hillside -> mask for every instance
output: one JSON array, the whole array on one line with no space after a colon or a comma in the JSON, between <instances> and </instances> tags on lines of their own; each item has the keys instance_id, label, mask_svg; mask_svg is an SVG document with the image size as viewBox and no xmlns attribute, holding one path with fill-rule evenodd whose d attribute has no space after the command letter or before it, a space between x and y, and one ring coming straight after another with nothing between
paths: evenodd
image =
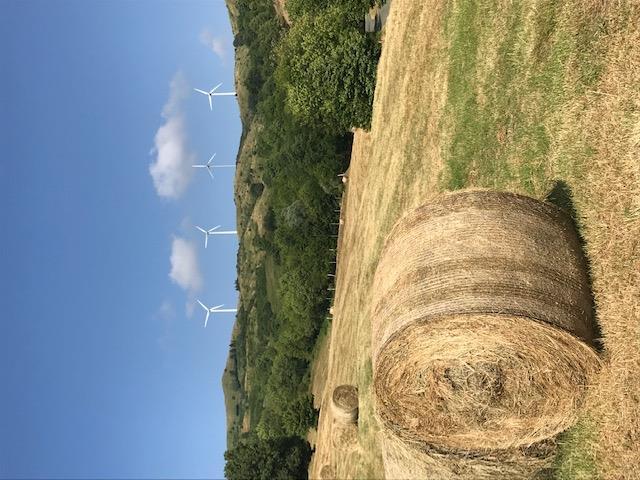
<instances>
[{"instance_id":1,"label":"hillside","mask_svg":"<svg viewBox=\"0 0 640 480\"><path fill-rule=\"evenodd\" d=\"M299 117L293 111L301 105L299 96L293 109L287 103L290 99L287 77L299 71L298 62L311 61L294 36L316 31L334 36L349 35L341 46L351 50L351 37L359 41L364 57L353 56L364 75L351 78L351 84L365 92L364 103L352 102L349 108L366 120L369 112L373 82L370 73L374 71L379 48L374 36L364 36L354 19L363 18L350 2L327 9L328 15L320 15L315 4L303 0L293 1L301 28L292 27L283 16L282 3L275 4L270 0L231 0L227 3L235 36L237 89L243 127L241 142L236 162L235 197L239 238L237 287L241 296L228 362L223 379L228 425L228 445L231 450L241 438L258 437L263 440L293 436L304 438L309 428L315 425L316 413L313 408L310 387L311 364L318 335L327 325L326 312L331 300L329 289L334 268L337 214L343 184L338 176L348 165L352 134L347 128L336 129L333 123L322 124L303 117L308 108L301 108ZM315 49L324 41L335 42L318 37L311 45ZM293 82L322 77L305 74ZM316 26L315 22L324 22L329 28ZM304 86L314 95L315 88ZM281 54L289 48L291 54Z\"/></svg>"},{"instance_id":2,"label":"hillside","mask_svg":"<svg viewBox=\"0 0 640 480\"><path fill-rule=\"evenodd\" d=\"M258 286L265 283L265 267L266 253L255 246L257 241L264 232L265 208L268 194L258 172L259 159L256 154L256 135L261 126L255 116L255 111L249 104L250 96L247 86L249 54L247 46L241 46L236 49L236 65L235 69L236 85L243 128L241 141L236 161L236 175L234 183L235 200L237 212L237 229L240 243L237 261L238 266L237 287L240 293L239 311L232 337L232 347L229 351L229 357L222 381L227 413L227 443L229 447L236 445L240 434L251 427L251 410L248 403L251 389L252 376L247 367L247 356L251 356L255 343L250 340L260 335L256 301ZM237 33L237 6L235 0L228 0L227 4L230 12L234 33Z\"/></svg>"}]
</instances>

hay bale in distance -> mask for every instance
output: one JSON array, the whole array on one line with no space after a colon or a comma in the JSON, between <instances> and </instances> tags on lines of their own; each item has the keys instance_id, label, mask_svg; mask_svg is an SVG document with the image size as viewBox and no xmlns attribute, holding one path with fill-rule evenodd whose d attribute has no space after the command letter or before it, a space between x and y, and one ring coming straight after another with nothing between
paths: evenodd
<instances>
[{"instance_id":1,"label":"hay bale in distance","mask_svg":"<svg viewBox=\"0 0 640 480\"><path fill-rule=\"evenodd\" d=\"M358 428L356 424L352 423L346 423L339 421L334 421L331 433L332 445L335 449L339 449L343 450L356 445L358 441Z\"/></svg>"},{"instance_id":2,"label":"hay bale in distance","mask_svg":"<svg viewBox=\"0 0 640 480\"><path fill-rule=\"evenodd\" d=\"M376 412L385 427L405 443L419 449L443 452L489 452L526 447L554 436L574 423L586 386L599 367L598 355L582 340L591 341L594 335L592 303L584 259L571 220L556 207L527 197L503 192L464 191L445 196L408 214L394 226L383 249L373 284L372 342Z\"/></svg>"},{"instance_id":3,"label":"hay bale in distance","mask_svg":"<svg viewBox=\"0 0 640 480\"><path fill-rule=\"evenodd\" d=\"M350 423L356 423L358 418L358 392L357 387L350 385L340 385L335 388L332 395L331 407L334 418L339 423L349 424Z\"/></svg>"},{"instance_id":4,"label":"hay bale in distance","mask_svg":"<svg viewBox=\"0 0 640 480\"><path fill-rule=\"evenodd\" d=\"M335 468L331 465L327 464L322 467L322 468L320 472L320 478L324 480L332 480L336 479L336 475Z\"/></svg>"}]
</instances>

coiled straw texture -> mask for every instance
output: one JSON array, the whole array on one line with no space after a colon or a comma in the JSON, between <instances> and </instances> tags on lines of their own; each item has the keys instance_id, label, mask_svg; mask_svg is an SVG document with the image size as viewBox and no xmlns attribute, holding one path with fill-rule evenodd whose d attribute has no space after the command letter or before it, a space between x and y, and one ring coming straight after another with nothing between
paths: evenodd
<instances>
[{"instance_id":1,"label":"coiled straw texture","mask_svg":"<svg viewBox=\"0 0 640 480\"><path fill-rule=\"evenodd\" d=\"M393 227L383 250L373 283L372 339L376 412L385 429L407 445L425 451L499 457L500 451L527 447L551 438L571 425L575 420L585 390L599 366L599 359L589 344L594 338L592 301L582 250L571 220L558 208L530 198L505 192L465 191L447 195L408 214Z\"/></svg>"},{"instance_id":2,"label":"coiled straw texture","mask_svg":"<svg viewBox=\"0 0 640 480\"><path fill-rule=\"evenodd\" d=\"M356 387L351 385L340 385L335 388L332 395L331 409L334 417L337 423L350 424L357 423L359 402L358 397L358 391Z\"/></svg>"}]
</instances>

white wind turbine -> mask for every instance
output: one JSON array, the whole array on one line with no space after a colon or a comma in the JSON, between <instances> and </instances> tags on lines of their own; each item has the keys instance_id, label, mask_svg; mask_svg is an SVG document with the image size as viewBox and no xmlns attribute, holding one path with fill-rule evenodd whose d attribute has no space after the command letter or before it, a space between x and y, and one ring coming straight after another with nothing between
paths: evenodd
<instances>
[{"instance_id":1,"label":"white wind turbine","mask_svg":"<svg viewBox=\"0 0 640 480\"><path fill-rule=\"evenodd\" d=\"M221 304L213 307L208 307L199 300L197 300L201 307L206 311L206 315L204 325L205 329L206 328L209 317L211 313L236 313L238 309L221 309L225 304Z\"/></svg>"},{"instance_id":2,"label":"white wind turbine","mask_svg":"<svg viewBox=\"0 0 640 480\"><path fill-rule=\"evenodd\" d=\"M196 225L195 228L204 233L205 237L205 248L207 248L208 241L208 237L214 233L214 231L221 227L218 225L210 229L206 230L201 227Z\"/></svg>"},{"instance_id":3,"label":"white wind turbine","mask_svg":"<svg viewBox=\"0 0 640 480\"><path fill-rule=\"evenodd\" d=\"M236 96L236 92L224 92L214 93L222 84L223 83L219 83L219 84L209 91L205 91L195 88L193 89L196 91L207 96L208 96L209 104L210 106L210 110L212 110L212 100L213 96Z\"/></svg>"},{"instance_id":4,"label":"white wind turbine","mask_svg":"<svg viewBox=\"0 0 640 480\"><path fill-rule=\"evenodd\" d=\"M203 168L207 169L208 172L212 179L214 178L212 170L214 168L233 168L236 166L234 165L214 165L211 163L217 154L215 152L211 157L206 164L202 165L200 164L196 165L192 165L193 168Z\"/></svg>"},{"instance_id":5,"label":"white wind turbine","mask_svg":"<svg viewBox=\"0 0 640 480\"><path fill-rule=\"evenodd\" d=\"M205 248L207 248L208 242L208 237L211 235L233 235L237 234L237 230L221 231L217 231L218 228L220 228L220 224L214 227L207 230L199 226L195 225L194 227L200 231L205 234Z\"/></svg>"}]
</instances>

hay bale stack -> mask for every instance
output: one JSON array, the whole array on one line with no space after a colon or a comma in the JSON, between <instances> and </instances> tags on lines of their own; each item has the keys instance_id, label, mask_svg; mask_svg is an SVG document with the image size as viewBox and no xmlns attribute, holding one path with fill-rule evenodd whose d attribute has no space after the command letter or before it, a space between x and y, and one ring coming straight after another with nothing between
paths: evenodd
<instances>
[{"instance_id":1,"label":"hay bale stack","mask_svg":"<svg viewBox=\"0 0 640 480\"><path fill-rule=\"evenodd\" d=\"M350 424L356 423L358 418L358 392L357 387L350 385L340 385L335 388L332 395L331 407L333 415L337 423Z\"/></svg>"},{"instance_id":2,"label":"hay bale stack","mask_svg":"<svg viewBox=\"0 0 640 480\"><path fill-rule=\"evenodd\" d=\"M573 423L585 389L599 365L597 354L585 343L593 340L593 310L584 258L571 221L560 209L530 198L508 193L484 191L464 191L445 196L408 214L394 226L384 247L374 280L372 334L376 412L386 429L410 446L429 451L492 454L501 450L524 448L554 436Z\"/></svg>"},{"instance_id":3,"label":"hay bale stack","mask_svg":"<svg viewBox=\"0 0 640 480\"><path fill-rule=\"evenodd\" d=\"M322 467L322 468L320 472L320 478L324 480L333 480L337 478L336 475L335 468L331 465L327 464Z\"/></svg>"}]
</instances>

